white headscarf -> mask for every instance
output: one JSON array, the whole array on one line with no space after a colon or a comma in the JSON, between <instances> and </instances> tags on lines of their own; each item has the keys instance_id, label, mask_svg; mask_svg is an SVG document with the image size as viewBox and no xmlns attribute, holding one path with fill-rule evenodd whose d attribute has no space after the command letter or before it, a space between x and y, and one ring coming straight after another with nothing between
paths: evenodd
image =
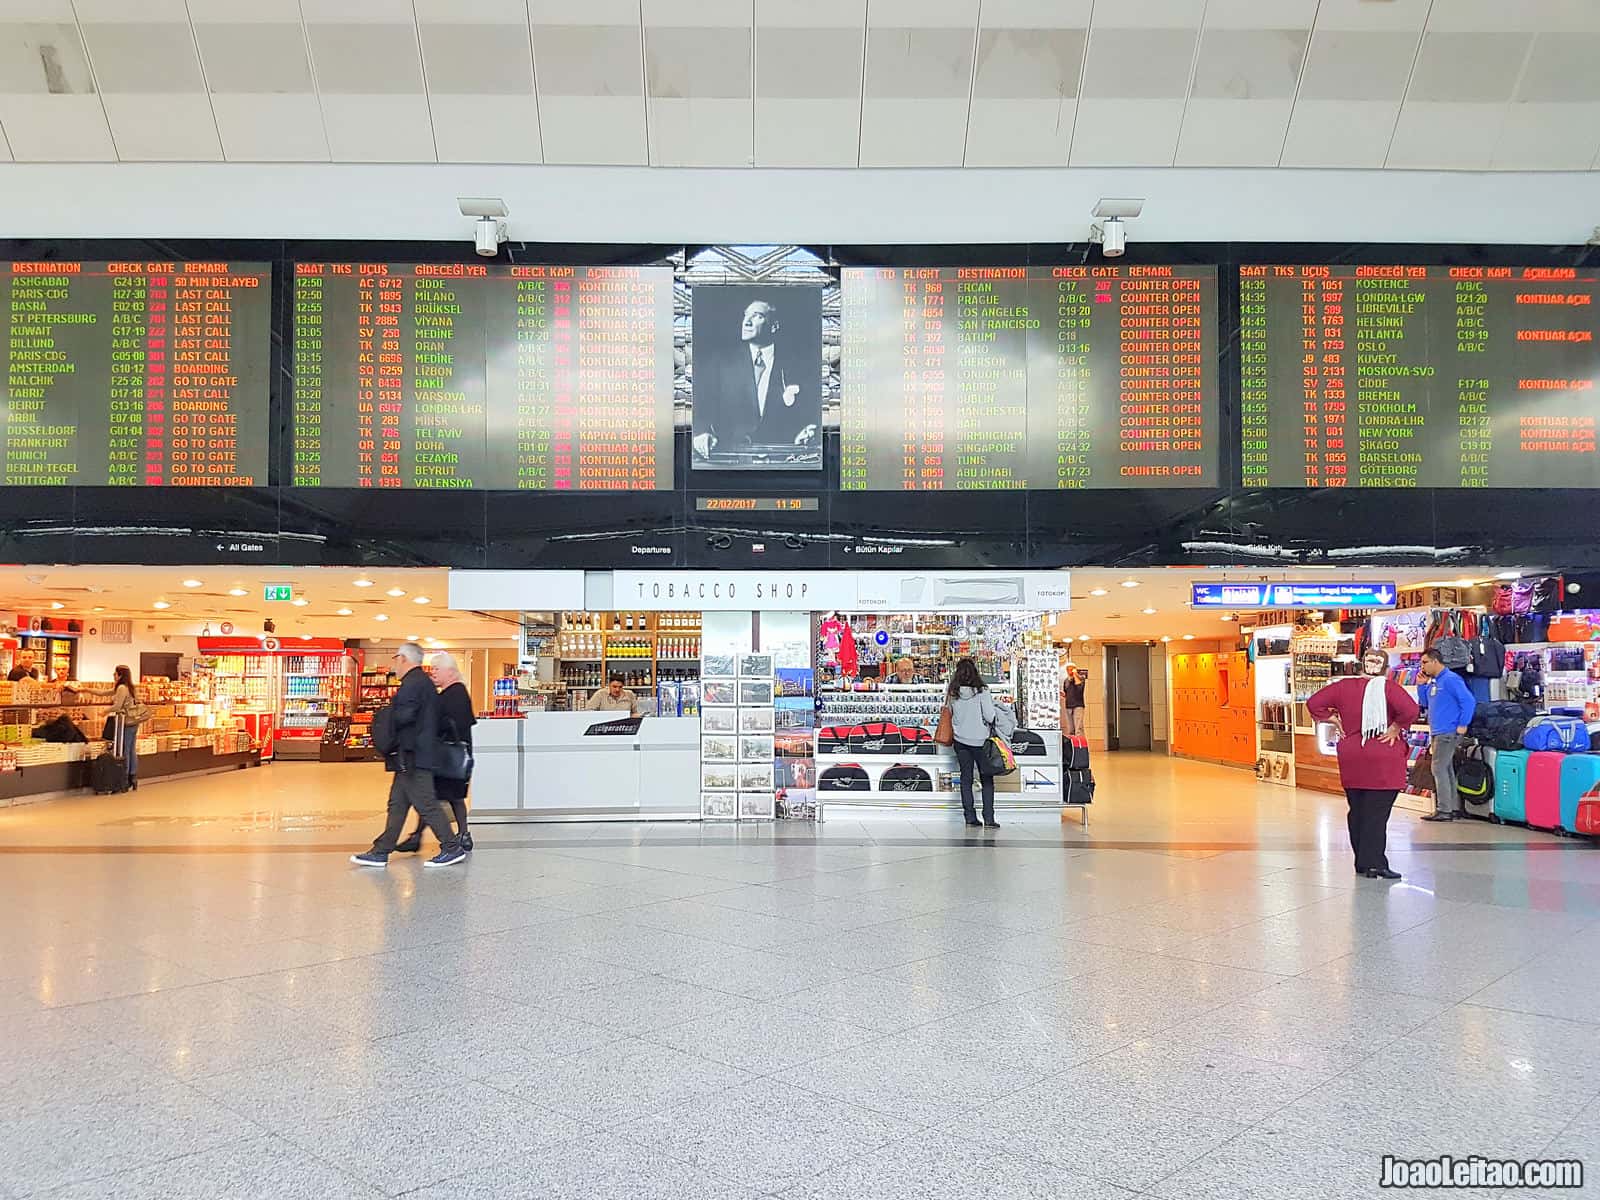
<instances>
[{"instance_id":1,"label":"white headscarf","mask_svg":"<svg viewBox=\"0 0 1600 1200\"><path fill-rule=\"evenodd\" d=\"M1386 692L1388 677L1386 672L1368 676L1363 698L1361 732L1362 743L1381 737L1387 730L1390 724L1389 709ZM1363 670L1366 666L1366 654L1363 658ZM1388 660L1385 655L1385 667Z\"/></svg>"}]
</instances>

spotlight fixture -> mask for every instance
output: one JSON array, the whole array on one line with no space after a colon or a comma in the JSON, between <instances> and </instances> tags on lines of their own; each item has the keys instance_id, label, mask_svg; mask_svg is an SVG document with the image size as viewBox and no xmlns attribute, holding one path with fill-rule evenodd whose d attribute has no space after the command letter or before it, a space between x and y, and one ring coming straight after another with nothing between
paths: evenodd
<instances>
[{"instance_id":1,"label":"spotlight fixture","mask_svg":"<svg viewBox=\"0 0 1600 1200\"><path fill-rule=\"evenodd\" d=\"M1097 597L1102 597L1108 594L1107 588L1095 588L1090 591L1089 595Z\"/></svg>"},{"instance_id":2,"label":"spotlight fixture","mask_svg":"<svg viewBox=\"0 0 1600 1200\"><path fill-rule=\"evenodd\" d=\"M1141 610L1144 615L1156 615L1157 609L1153 607L1147 607Z\"/></svg>"},{"instance_id":3,"label":"spotlight fixture","mask_svg":"<svg viewBox=\"0 0 1600 1200\"><path fill-rule=\"evenodd\" d=\"M1122 221L1138 217L1142 211L1143 198L1101 198L1094 207L1091 215L1099 220L1099 224L1092 225L1090 231L1090 242L1100 244L1104 258L1114 258L1123 256L1126 248L1126 230Z\"/></svg>"},{"instance_id":4,"label":"spotlight fixture","mask_svg":"<svg viewBox=\"0 0 1600 1200\"><path fill-rule=\"evenodd\" d=\"M165 610L171 607L171 603L164 600L159 600L153 603L153 607L158 610Z\"/></svg>"},{"instance_id":5,"label":"spotlight fixture","mask_svg":"<svg viewBox=\"0 0 1600 1200\"><path fill-rule=\"evenodd\" d=\"M248 590L240 587L235 587L228 590L228 595L235 597L242 597L248 594Z\"/></svg>"},{"instance_id":6,"label":"spotlight fixture","mask_svg":"<svg viewBox=\"0 0 1600 1200\"><path fill-rule=\"evenodd\" d=\"M389 616L383 612L375 615L374 619L379 622L386 622L389 620Z\"/></svg>"},{"instance_id":7,"label":"spotlight fixture","mask_svg":"<svg viewBox=\"0 0 1600 1200\"><path fill-rule=\"evenodd\" d=\"M337 610L337 615L344 616L348 616L353 615L353 610L347 607Z\"/></svg>"},{"instance_id":8,"label":"spotlight fixture","mask_svg":"<svg viewBox=\"0 0 1600 1200\"><path fill-rule=\"evenodd\" d=\"M429 597L424 595L420 595L413 598L413 603L420 605L426 605L432 602Z\"/></svg>"},{"instance_id":9,"label":"spotlight fixture","mask_svg":"<svg viewBox=\"0 0 1600 1200\"><path fill-rule=\"evenodd\" d=\"M1078 640L1081 642L1086 642L1090 641L1090 636L1086 634L1080 635Z\"/></svg>"},{"instance_id":10,"label":"spotlight fixture","mask_svg":"<svg viewBox=\"0 0 1600 1200\"><path fill-rule=\"evenodd\" d=\"M1121 580L1120 586L1124 588L1136 588L1140 586L1140 582L1138 580L1130 579Z\"/></svg>"},{"instance_id":11,"label":"spotlight fixture","mask_svg":"<svg viewBox=\"0 0 1600 1200\"><path fill-rule=\"evenodd\" d=\"M1183 640L1188 641L1195 640L1195 635L1191 634L1183 634Z\"/></svg>"},{"instance_id":12,"label":"spotlight fixture","mask_svg":"<svg viewBox=\"0 0 1600 1200\"><path fill-rule=\"evenodd\" d=\"M190 578L182 581L182 586L191 589L198 588L203 586L203 581L198 579Z\"/></svg>"},{"instance_id":13,"label":"spotlight fixture","mask_svg":"<svg viewBox=\"0 0 1600 1200\"><path fill-rule=\"evenodd\" d=\"M1575 582L1570 582L1565 584L1565 592L1576 594L1582 591L1582 584Z\"/></svg>"},{"instance_id":14,"label":"spotlight fixture","mask_svg":"<svg viewBox=\"0 0 1600 1200\"><path fill-rule=\"evenodd\" d=\"M360 588L369 588L375 585L372 580L362 577L353 581L353 586Z\"/></svg>"},{"instance_id":15,"label":"spotlight fixture","mask_svg":"<svg viewBox=\"0 0 1600 1200\"><path fill-rule=\"evenodd\" d=\"M1169 635L1165 635L1160 639L1162 643L1169 643L1174 639Z\"/></svg>"},{"instance_id":16,"label":"spotlight fixture","mask_svg":"<svg viewBox=\"0 0 1600 1200\"><path fill-rule=\"evenodd\" d=\"M474 239L475 250L480 256L493 258L498 255L500 244L508 239L506 219L510 212L501 198L459 197L458 206L462 216L475 218Z\"/></svg>"},{"instance_id":17,"label":"spotlight fixture","mask_svg":"<svg viewBox=\"0 0 1600 1200\"><path fill-rule=\"evenodd\" d=\"M405 596L405 591L397 586L387 589L386 594L393 598L399 598Z\"/></svg>"}]
</instances>

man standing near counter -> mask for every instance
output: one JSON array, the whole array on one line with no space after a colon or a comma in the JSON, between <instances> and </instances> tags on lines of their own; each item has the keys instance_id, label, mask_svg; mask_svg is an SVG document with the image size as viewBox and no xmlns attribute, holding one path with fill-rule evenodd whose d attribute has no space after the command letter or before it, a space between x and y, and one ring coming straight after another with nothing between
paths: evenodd
<instances>
[{"instance_id":1,"label":"man standing near counter","mask_svg":"<svg viewBox=\"0 0 1600 1200\"><path fill-rule=\"evenodd\" d=\"M585 711L602 712L627 711L630 717L638 717L643 715L637 695L631 690L624 688L621 675L612 675L607 688L596 691L585 704Z\"/></svg>"},{"instance_id":2,"label":"man standing near counter","mask_svg":"<svg viewBox=\"0 0 1600 1200\"><path fill-rule=\"evenodd\" d=\"M1419 687L1418 701L1426 711L1431 735L1430 747L1435 785L1435 812L1422 818L1427 821L1451 821L1464 816L1455 773L1455 753L1475 714L1476 701L1460 676L1446 667L1443 656L1437 648L1429 648L1423 652L1419 671L1427 681Z\"/></svg>"}]
</instances>

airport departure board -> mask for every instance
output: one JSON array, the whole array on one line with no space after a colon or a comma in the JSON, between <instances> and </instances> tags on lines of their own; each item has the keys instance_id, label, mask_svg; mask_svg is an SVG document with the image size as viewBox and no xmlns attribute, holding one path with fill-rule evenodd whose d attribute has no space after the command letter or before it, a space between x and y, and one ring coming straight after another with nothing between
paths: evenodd
<instances>
[{"instance_id":1,"label":"airport departure board","mask_svg":"<svg viewBox=\"0 0 1600 1200\"><path fill-rule=\"evenodd\" d=\"M79 485L265 486L268 460L271 269L264 263L74 260L0 263L9 315L3 334L7 374L4 415L4 482L6 486Z\"/></svg>"},{"instance_id":2,"label":"airport departure board","mask_svg":"<svg viewBox=\"0 0 1600 1200\"><path fill-rule=\"evenodd\" d=\"M673 485L672 275L670 268L305 262L295 264L291 481L295 486L597 491L667 489Z\"/></svg>"},{"instance_id":3,"label":"airport departure board","mask_svg":"<svg viewBox=\"0 0 1600 1200\"><path fill-rule=\"evenodd\" d=\"M1600 487L1600 457L1596 443L1600 272L1593 269L1393 265L1241 266L1242 482L1247 487Z\"/></svg>"},{"instance_id":4,"label":"airport departure board","mask_svg":"<svg viewBox=\"0 0 1600 1200\"><path fill-rule=\"evenodd\" d=\"M845 490L1093 489L1159 487L1210 487L1218 485L1217 278L1213 267L1097 264L1030 268L851 268L842 272L841 487Z\"/></svg>"}]
</instances>

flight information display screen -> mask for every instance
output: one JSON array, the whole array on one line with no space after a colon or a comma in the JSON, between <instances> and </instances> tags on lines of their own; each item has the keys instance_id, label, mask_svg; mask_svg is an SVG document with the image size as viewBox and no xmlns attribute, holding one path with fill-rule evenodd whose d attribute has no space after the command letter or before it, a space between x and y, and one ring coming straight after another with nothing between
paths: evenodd
<instances>
[{"instance_id":1,"label":"flight information display screen","mask_svg":"<svg viewBox=\"0 0 1600 1200\"><path fill-rule=\"evenodd\" d=\"M670 268L302 262L295 267L291 479L295 486L549 490L667 490L673 483L672 274Z\"/></svg>"},{"instance_id":2,"label":"flight information display screen","mask_svg":"<svg viewBox=\"0 0 1600 1200\"><path fill-rule=\"evenodd\" d=\"M268 483L271 274L265 263L165 261L11 261L0 264L0 283L10 311L3 332L6 369L3 478L6 486L75 485L264 486Z\"/></svg>"},{"instance_id":3,"label":"flight information display screen","mask_svg":"<svg viewBox=\"0 0 1600 1200\"><path fill-rule=\"evenodd\" d=\"M1600 456L1596 443L1600 272L1594 269L1394 265L1245 266L1240 267L1243 476L1245 487L1600 487Z\"/></svg>"},{"instance_id":4,"label":"flight information display screen","mask_svg":"<svg viewBox=\"0 0 1600 1200\"><path fill-rule=\"evenodd\" d=\"M1099 264L1028 268L851 268L842 272L841 487L845 490L1079 489L1214 486L1218 484L1217 278L1213 267Z\"/></svg>"}]
</instances>

